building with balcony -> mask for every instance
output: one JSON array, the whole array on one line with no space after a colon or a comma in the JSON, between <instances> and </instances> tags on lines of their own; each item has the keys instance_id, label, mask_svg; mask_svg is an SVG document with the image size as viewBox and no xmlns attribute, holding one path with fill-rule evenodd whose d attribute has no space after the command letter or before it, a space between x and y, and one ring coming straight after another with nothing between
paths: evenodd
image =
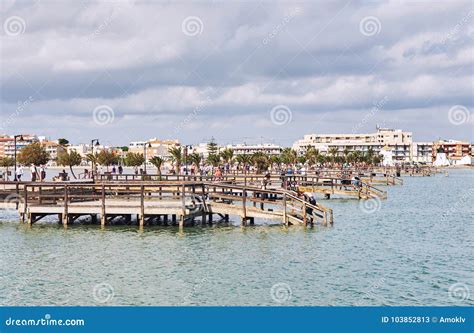
<instances>
[{"instance_id":1,"label":"building with balcony","mask_svg":"<svg viewBox=\"0 0 474 333\"><path fill-rule=\"evenodd\" d=\"M336 148L340 157L346 152L348 153L356 151L367 152L370 148L376 153L380 153L382 149L391 150L394 162L402 162L409 161L411 156L412 132L405 132L399 129L377 128L377 132L364 134L312 134L304 135L303 139L296 141L293 145L293 149L302 154L311 146L318 150L323 154L328 153L329 149L334 147Z\"/></svg>"}]
</instances>

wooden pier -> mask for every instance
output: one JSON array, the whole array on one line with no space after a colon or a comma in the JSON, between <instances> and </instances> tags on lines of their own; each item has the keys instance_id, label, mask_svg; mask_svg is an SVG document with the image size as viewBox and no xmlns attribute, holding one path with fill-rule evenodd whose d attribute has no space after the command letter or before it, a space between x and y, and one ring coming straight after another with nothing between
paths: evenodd
<instances>
[{"instance_id":1,"label":"wooden pier","mask_svg":"<svg viewBox=\"0 0 474 333\"><path fill-rule=\"evenodd\" d=\"M128 224L135 220L139 226L158 224L165 225L176 224L180 227L197 224L211 224L215 218L225 221L229 221L229 216L238 216L242 225L253 224L256 218L276 220L286 225L300 224L306 226L316 224L329 225L333 224L333 213L331 209L319 204L312 205L290 190L280 189L262 189L249 185L226 184L219 182L191 181L137 181L106 181L86 183L62 182L23 183L7 184L10 188L2 195L15 193L17 206L21 221L32 224L48 216L57 216L59 221L66 226L81 217L87 216L103 226L113 223L114 219L120 218Z\"/></svg>"}]
</instances>

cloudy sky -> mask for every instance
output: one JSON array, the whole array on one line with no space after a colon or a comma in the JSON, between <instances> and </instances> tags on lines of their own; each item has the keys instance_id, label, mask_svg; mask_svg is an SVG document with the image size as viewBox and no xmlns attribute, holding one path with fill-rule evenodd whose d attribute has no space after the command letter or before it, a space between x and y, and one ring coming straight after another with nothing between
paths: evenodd
<instances>
[{"instance_id":1,"label":"cloudy sky","mask_svg":"<svg viewBox=\"0 0 474 333\"><path fill-rule=\"evenodd\" d=\"M306 133L373 132L377 124L412 131L416 141L448 138L474 141L473 82L474 9L472 1L309 1L305 2L245 1L102 1L2 0L0 10L1 28L1 96L0 133L33 133L53 138L65 137L76 143L99 137L104 143L119 145L152 137L175 138L192 145L215 137L220 143L267 142L288 145Z\"/></svg>"}]
</instances>

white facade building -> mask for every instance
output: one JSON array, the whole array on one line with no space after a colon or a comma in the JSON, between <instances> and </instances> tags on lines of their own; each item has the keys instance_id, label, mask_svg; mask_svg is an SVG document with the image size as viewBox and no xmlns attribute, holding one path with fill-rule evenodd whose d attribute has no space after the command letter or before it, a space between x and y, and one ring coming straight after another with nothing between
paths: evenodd
<instances>
[{"instance_id":1,"label":"white facade building","mask_svg":"<svg viewBox=\"0 0 474 333\"><path fill-rule=\"evenodd\" d=\"M313 147L322 153L326 153L330 148L335 147L338 149L338 155L342 156L344 151L352 152L356 151L367 152L371 147L376 154L381 152L382 148L387 147L392 151L393 160L397 162L409 161L411 156L412 132L405 132L399 129L377 128L377 132L365 134L311 134L305 135L303 139L296 141L293 145L293 149L300 153L304 153L308 147Z\"/></svg>"}]
</instances>

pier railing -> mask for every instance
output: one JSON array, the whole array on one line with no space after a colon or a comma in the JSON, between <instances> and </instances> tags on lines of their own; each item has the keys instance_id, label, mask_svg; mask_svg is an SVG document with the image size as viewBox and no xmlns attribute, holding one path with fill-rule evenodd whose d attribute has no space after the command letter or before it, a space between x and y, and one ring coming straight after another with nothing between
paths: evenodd
<instances>
[{"instance_id":1,"label":"pier railing","mask_svg":"<svg viewBox=\"0 0 474 333\"><path fill-rule=\"evenodd\" d=\"M285 190L267 190L252 186L209 182L138 182L67 183L24 183L18 187L19 199L19 211L22 220L32 223L48 215L58 215L65 225L83 215L101 216L101 224L106 225L107 219L116 216L130 216L136 213L140 225L144 225L147 218L152 218L162 215L178 217L181 226L187 221L200 216L205 222L205 216L214 213L222 216L237 215L242 218L242 223L258 218L282 219L286 225L297 221L304 225L320 222L325 225L332 222L332 210L319 204L313 205ZM298 203L292 206L292 202Z\"/></svg>"}]
</instances>

